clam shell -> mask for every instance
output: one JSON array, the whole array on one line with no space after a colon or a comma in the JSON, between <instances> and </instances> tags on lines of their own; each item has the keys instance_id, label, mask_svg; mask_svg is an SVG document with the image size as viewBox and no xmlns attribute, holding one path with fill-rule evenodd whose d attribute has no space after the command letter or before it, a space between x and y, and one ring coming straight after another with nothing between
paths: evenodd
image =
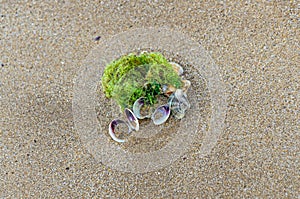
<instances>
[{"instance_id":1,"label":"clam shell","mask_svg":"<svg viewBox=\"0 0 300 199\"><path fill-rule=\"evenodd\" d=\"M177 89L175 93L175 97L180 103L180 108L185 111L186 110L190 108L190 104L187 98L186 92L185 94L182 89Z\"/></svg>"},{"instance_id":2,"label":"clam shell","mask_svg":"<svg viewBox=\"0 0 300 199\"><path fill-rule=\"evenodd\" d=\"M128 132L126 133L130 133L131 131L131 129L127 122L124 121L119 119L116 119L112 121L109 125L109 134L114 141L121 143L125 142L125 140L121 139L117 137L116 138L116 133L115 131L117 126L123 124L121 125L126 125L128 128Z\"/></svg>"},{"instance_id":3,"label":"clam shell","mask_svg":"<svg viewBox=\"0 0 300 199\"><path fill-rule=\"evenodd\" d=\"M138 120L135 115L130 109L126 108L125 109L125 114L128 121L128 123L131 129L137 131L139 130L139 124Z\"/></svg>"},{"instance_id":4,"label":"clam shell","mask_svg":"<svg viewBox=\"0 0 300 199\"><path fill-rule=\"evenodd\" d=\"M183 74L184 71L182 67L178 64L174 62L170 62L170 63L175 71L176 71L179 76Z\"/></svg>"},{"instance_id":5,"label":"clam shell","mask_svg":"<svg viewBox=\"0 0 300 199\"><path fill-rule=\"evenodd\" d=\"M171 95L168 101L169 106L172 111L172 114L176 117L174 118L180 119L184 117L186 110L190 108L190 104L185 93L180 89L177 89L175 93Z\"/></svg>"},{"instance_id":6,"label":"clam shell","mask_svg":"<svg viewBox=\"0 0 300 199\"><path fill-rule=\"evenodd\" d=\"M171 110L170 109L168 104L160 106L154 111L154 113L152 115L151 119L152 119L154 124L157 125L159 125L165 122L169 118Z\"/></svg>"},{"instance_id":7,"label":"clam shell","mask_svg":"<svg viewBox=\"0 0 300 199\"><path fill-rule=\"evenodd\" d=\"M182 80L183 85L182 90L184 93L188 93L187 92L191 85L191 82L188 80Z\"/></svg>"},{"instance_id":8,"label":"clam shell","mask_svg":"<svg viewBox=\"0 0 300 199\"><path fill-rule=\"evenodd\" d=\"M142 97L138 99L137 99L133 105L133 112L135 116L139 119L150 118L151 116L151 107L149 106L148 105L145 101L146 98ZM144 109L143 112L144 113L141 113L142 109Z\"/></svg>"},{"instance_id":9,"label":"clam shell","mask_svg":"<svg viewBox=\"0 0 300 199\"><path fill-rule=\"evenodd\" d=\"M167 96L169 96L176 91L176 88L174 86L170 85L163 85L162 88L163 94Z\"/></svg>"},{"instance_id":10,"label":"clam shell","mask_svg":"<svg viewBox=\"0 0 300 199\"><path fill-rule=\"evenodd\" d=\"M172 110L172 112L173 116L177 119L182 119L185 115L185 111L181 111L183 110L176 108Z\"/></svg>"}]
</instances>

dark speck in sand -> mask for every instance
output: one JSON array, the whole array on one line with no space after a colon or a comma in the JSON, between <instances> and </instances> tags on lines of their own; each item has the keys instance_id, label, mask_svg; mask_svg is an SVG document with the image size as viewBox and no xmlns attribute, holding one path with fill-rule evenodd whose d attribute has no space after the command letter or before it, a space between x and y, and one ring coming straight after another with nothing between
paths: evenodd
<instances>
[{"instance_id":1,"label":"dark speck in sand","mask_svg":"<svg viewBox=\"0 0 300 199\"><path fill-rule=\"evenodd\" d=\"M101 36L98 36L94 38L94 41L99 41L101 38Z\"/></svg>"}]
</instances>

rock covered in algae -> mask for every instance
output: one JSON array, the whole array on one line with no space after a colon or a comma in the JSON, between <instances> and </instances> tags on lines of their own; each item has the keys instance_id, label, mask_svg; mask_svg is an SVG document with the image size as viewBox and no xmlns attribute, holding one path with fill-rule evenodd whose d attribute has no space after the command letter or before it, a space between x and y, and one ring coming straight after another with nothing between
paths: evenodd
<instances>
[{"instance_id":1,"label":"rock covered in algae","mask_svg":"<svg viewBox=\"0 0 300 199\"><path fill-rule=\"evenodd\" d=\"M102 86L106 97L115 99L122 109L127 108L132 108L133 103L140 97L145 97L150 104L155 104L157 96L161 93L161 89L163 85L171 85L177 88L181 88L182 84L181 79L177 73L174 70L172 66L162 54L155 52L149 53L145 52L138 55L130 54L112 62L106 66L102 79Z\"/></svg>"}]
</instances>

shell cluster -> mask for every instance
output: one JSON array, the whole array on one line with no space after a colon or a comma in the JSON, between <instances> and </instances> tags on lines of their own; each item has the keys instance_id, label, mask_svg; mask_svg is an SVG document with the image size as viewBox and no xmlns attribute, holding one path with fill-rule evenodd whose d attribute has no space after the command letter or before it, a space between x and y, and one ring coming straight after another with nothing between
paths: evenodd
<instances>
[{"instance_id":1,"label":"shell cluster","mask_svg":"<svg viewBox=\"0 0 300 199\"><path fill-rule=\"evenodd\" d=\"M132 107L132 110L128 108L125 108L124 113L126 120L117 119L113 120L109 125L109 134L113 140L120 143L125 142L125 139L122 139L116 136L118 134L129 134L133 131L139 131L139 119L151 119L155 125L160 125L167 121L171 114L176 118L179 119L183 118L186 112L190 108L190 104L187 97L187 92L191 84L189 80L182 79L182 88L178 89L171 85L161 85L161 94L166 97L169 97L166 103L155 108L143 97L140 98L135 101ZM178 63L170 62L173 68L180 77L183 73L183 69ZM116 128L121 125L125 125L125 128ZM121 131L127 131L125 132L119 132Z\"/></svg>"}]
</instances>

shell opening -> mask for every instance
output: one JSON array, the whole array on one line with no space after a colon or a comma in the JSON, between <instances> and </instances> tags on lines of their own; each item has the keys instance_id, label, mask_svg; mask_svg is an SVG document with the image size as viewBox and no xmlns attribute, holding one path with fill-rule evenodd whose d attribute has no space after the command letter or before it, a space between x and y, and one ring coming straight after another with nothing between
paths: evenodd
<instances>
[{"instance_id":1,"label":"shell opening","mask_svg":"<svg viewBox=\"0 0 300 199\"><path fill-rule=\"evenodd\" d=\"M130 127L126 122L122 120L116 119L111 122L109 126L109 134L112 139L117 142L121 143L125 142L125 140L120 138L119 136L124 136L125 131L128 134L132 131ZM124 128L127 127L127 132ZM122 128L119 127L123 126L122 127ZM118 134L118 137L117 135Z\"/></svg>"},{"instance_id":2,"label":"shell opening","mask_svg":"<svg viewBox=\"0 0 300 199\"><path fill-rule=\"evenodd\" d=\"M125 109L125 114L128 121L129 126L133 129L132 130L138 131L139 129L139 124L138 120L135 115L130 109L126 108Z\"/></svg>"},{"instance_id":3,"label":"shell opening","mask_svg":"<svg viewBox=\"0 0 300 199\"><path fill-rule=\"evenodd\" d=\"M162 123L166 122L170 115L170 110L169 105L165 104L167 105L163 105L157 108L152 115L151 119L152 119L154 124L157 125L164 124Z\"/></svg>"}]
</instances>

